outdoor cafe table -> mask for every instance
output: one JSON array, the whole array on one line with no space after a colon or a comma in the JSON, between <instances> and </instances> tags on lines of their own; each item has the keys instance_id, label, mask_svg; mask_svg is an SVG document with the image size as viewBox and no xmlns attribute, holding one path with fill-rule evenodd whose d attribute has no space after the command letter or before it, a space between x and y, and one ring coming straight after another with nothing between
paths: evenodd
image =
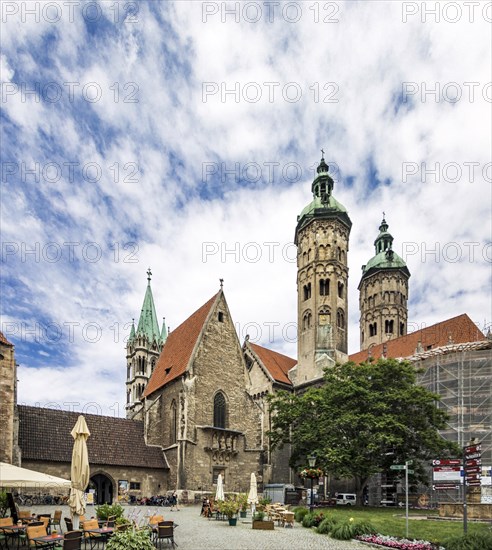
<instances>
[{"instance_id":1,"label":"outdoor cafe table","mask_svg":"<svg viewBox=\"0 0 492 550\"><path fill-rule=\"evenodd\" d=\"M36 546L40 546L43 548L54 548L57 542L63 541L64 537L62 534L53 534L49 535L40 537L36 537L30 540L34 541Z\"/></svg>"},{"instance_id":2,"label":"outdoor cafe table","mask_svg":"<svg viewBox=\"0 0 492 550\"><path fill-rule=\"evenodd\" d=\"M94 534L97 536L91 537L89 536L88 541L89 539L92 548L94 543L103 542L104 544L114 531L114 528L110 527L102 527L104 528L92 529L87 529L82 532L90 534Z\"/></svg>"},{"instance_id":3,"label":"outdoor cafe table","mask_svg":"<svg viewBox=\"0 0 492 550\"><path fill-rule=\"evenodd\" d=\"M17 538L17 548L19 548L21 539L20 534L26 532L26 525L10 525L8 526L4 526L0 527L0 531L4 532L4 533L7 538L7 548L8 546L8 539L9 537L13 538Z\"/></svg>"}]
</instances>

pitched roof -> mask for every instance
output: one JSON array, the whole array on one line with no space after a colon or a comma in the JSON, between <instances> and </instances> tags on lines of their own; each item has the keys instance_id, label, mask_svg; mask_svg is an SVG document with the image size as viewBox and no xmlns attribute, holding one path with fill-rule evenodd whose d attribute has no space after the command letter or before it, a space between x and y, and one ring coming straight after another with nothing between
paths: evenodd
<instances>
[{"instance_id":1,"label":"pitched roof","mask_svg":"<svg viewBox=\"0 0 492 550\"><path fill-rule=\"evenodd\" d=\"M13 344L7 340L7 339L1 331L0 332L0 343L9 346L13 346Z\"/></svg>"},{"instance_id":2,"label":"pitched roof","mask_svg":"<svg viewBox=\"0 0 492 550\"><path fill-rule=\"evenodd\" d=\"M248 344L252 350L257 356L258 358L267 369L275 381L290 385L292 385L292 383L288 377L288 371L297 364L297 361L289 357L274 351L250 342Z\"/></svg>"},{"instance_id":3,"label":"pitched roof","mask_svg":"<svg viewBox=\"0 0 492 550\"><path fill-rule=\"evenodd\" d=\"M107 416L84 414L91 435L87 441L89 462L93 464L149 468L168 468L162 450L157 447L145 445L143 422ZM19 444L24 459L63 462L71 462L73 445L71 433L80 413L28 406L18 405L19 421Z\"/></svg>"},{"instance_id":4,"label":"pitched roof","mask_svg":"<svg viewBox=\"0 0 492 550\"><path fill-rule=\"evenodd\" d=\"M452 343L456 344L486 340L485 337L478 327L465 313L458 316L414 332L410 334L391 340L383 344L379 344L370 348L350 355L348 360L358 363L366 360L371 356L377 359L384 356L390 358L400 358L409 357L415 354L418 347L423 351L427 351L431 349L435 349Z\"/></svg>"},{"instance_id":5,"label":"pitched roof","mask_svg":"<svg viewBox=\"0 0 492 550\"><path fill-rule=\"evenodd\" d=\"M222 291L215 295L180 325L169 334L156 366L144 392L144 397L147 397L171 381L183 374L186 370L204 325L212 308Z\"/></svg>"}]
</instances>

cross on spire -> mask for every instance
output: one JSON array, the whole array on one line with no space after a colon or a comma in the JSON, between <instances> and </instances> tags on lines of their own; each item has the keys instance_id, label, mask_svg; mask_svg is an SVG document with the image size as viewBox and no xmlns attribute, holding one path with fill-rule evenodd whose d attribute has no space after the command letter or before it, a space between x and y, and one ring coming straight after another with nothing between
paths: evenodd
<instances>
[{"instance_id":1,"label":"cross on spire","mask_svg":"<svg viewBox=\"0 0 492 550\"><path fill-rule=\"evenodd\" d=\"M150 267L149 267L147 271L147 279L150 284L152 273Z\"/></svg>"},{"instance_id":2,"label":"cross on spire","mask_svg":"<svg viewBox=\"0 0 492 550\"><path fill-rule=\"evenodd\" d=\"M222 278L219 279L220 285L221 290L223 287L224 279Z\"/></svg>"},{"instance_id":3,"label":"cross on spire","mask_svg":"<svg viewBox=\"0 0 492 550\"><path fill-rule=\"evenodd\" d=\"M322 158L324 158L324 149L322 148L321 150L322 154Z\"/></svg>"}]
</instances>

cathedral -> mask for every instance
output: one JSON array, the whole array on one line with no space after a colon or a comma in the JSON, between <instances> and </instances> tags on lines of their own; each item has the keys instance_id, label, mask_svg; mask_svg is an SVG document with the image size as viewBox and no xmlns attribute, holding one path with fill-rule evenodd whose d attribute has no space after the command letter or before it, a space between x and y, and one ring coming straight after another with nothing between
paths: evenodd
<instances>
[{"instance_id":1,"label":"cathedral","mask_svg":"<svg viewBox=\"0 0 492 550\"><path fill-rule=\"evenodd\" d=\"M322 157L311 187L312 199L297 217L294 240L297 247L297 360L249 341L239 341L221 282L221 288L174 330L168 332L164 318L160 327L151 287L151 270L147 271L147 285L137 327L133 322L126 348L126 420L87 414L86 420L93 435L88 442L92 468L91 482L97 490L99 503L115 499L122 481L127 482L131 495L146 496L176 489L190 498L213 490L219 473L223 476L227 491L247 491L252 471L262 486L268 483L299 483L296 473L289 467L289 447L272 450L268 436L271 420L267 396L279 390L298 392L322 381L323 371L338 362L371 360L383 357L408 358L426 371L421 383L448 398L447 409L456 410L457 399L462 401L463 376L471 381L478 368L482 375L480 388L467 390L467 397L480 400L480 418L473 416L478 408L457 412L446 436L459 441L476 434L484 443L484 454L492 464L490 416L492 405L491 342L465 314L407 335L408 303L410 270L393 249L393 237L383 216L374 244L374 254L363 267L359 285L360 351L348 356L348 252L352 222L346 208L333 197L334 182ZM16 405L15 366L12 344L0 332L0 419L7 428L0 437L0 459L69 478L70 452L63 444L76 414ZM57 455L43 450L41 442L59 437ZM449 379L447 387L439 370L445 366Z\"/></svg>"},{"instance_id":2,"label":"cathedral","mask_svg":"<svg viewBox=\"0 0 492 550\"><path fill-rule=\"evenodd\" d=\"M266 396L280 389L296 392L321 381L324 369L349 359L347 346L349 237L352 223L347 210L333 195L334 182L322 157L312 184L312 200L298 215L294 241L297 246L297 304L298 348L297 361L249 341L239 342L223 288L168 335L164 322L160 331L151 288L150 269L146 292L137 328L133 324L127 346L127 418L144 422L147 443L162 447L169 467L169 484L180 489L200 491L211 487L220 472L230 489L244 490L253 471L263 483L292 483L297 481L288 464L289 448L274 451L269 447L270 414ZM359 289L361 296L361 349L406 334L409 271L402 259L392 249L393 239L383 218L375 244L375 255L364 267Z\"/></svg>"}]
</instances>

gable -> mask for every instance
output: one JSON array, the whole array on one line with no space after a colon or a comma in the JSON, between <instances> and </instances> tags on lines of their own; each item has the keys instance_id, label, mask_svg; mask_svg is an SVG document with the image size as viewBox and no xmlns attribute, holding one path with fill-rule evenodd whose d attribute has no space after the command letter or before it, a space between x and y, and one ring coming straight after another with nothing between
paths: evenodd
<instances>
[{"instance_id":1,"label":"gable","mask_svg":"<svg viewBox=\"0 0 492 550\"><path fill-rule=\"evenodd\" d=\"M169 334L158 361L145 390L143 396L147 397L171 381L184 374L188 367L197 345L207 319L214 304L223 291L220 291Z\"/></svg>"},{"instance_id":2,"label":"gable","mask_svg":"<svg viewBox=\"0 0 492 550\"><path fill-rule=\"evenodd\" d=\"M296 365L297 361L289 357L269 349L247 341L247 344L259 361L270 374L274 381L292 386L292 383L288 376L288 371Z\"/></svg>"}]
</instances>

